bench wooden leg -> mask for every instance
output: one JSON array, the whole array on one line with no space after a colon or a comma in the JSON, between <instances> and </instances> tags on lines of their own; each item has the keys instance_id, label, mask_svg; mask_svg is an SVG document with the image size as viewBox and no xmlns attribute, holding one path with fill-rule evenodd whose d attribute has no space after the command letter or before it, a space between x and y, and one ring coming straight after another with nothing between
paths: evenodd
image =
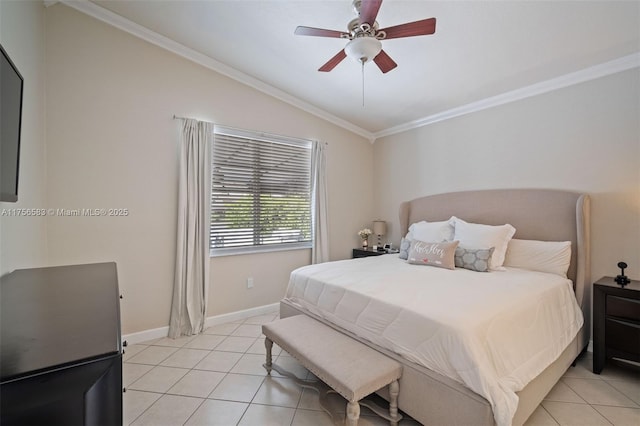
<instances>
[{"instance_id":1,"label":"bench wooden leg","mask_svg":"<svg viewBox=\"0 0 640 426\"><path fill-rule=\"evenodd\" d=\"M346 422L347 426L357 426L360 415L360 406L358 402L350 401L347 405L347 417Z\"/></svg>"},{"instance_id":2,"label":"bench wooden leg","mask_svg":"<svg viewBox=\"0 0 640 426\"><path fill-rule=\"evenodd\" d=\"M270 375L272 368L272 351L273 341L267 337L265 337L266 359L265 367L267 371L267 374Z\"/></svg>"},{"instance_id":3,"label":"bench wooden leg","mask_svg":"<svg viewBox=\"0 0 640 426\"><path fill-rule=\"evenodd\" d=\"M390 401L389 408L389 412L391 419L390 426L398 426L398 406L399 384L397 380L392 382L389 386Z\"/></svg>"}]
</instances>

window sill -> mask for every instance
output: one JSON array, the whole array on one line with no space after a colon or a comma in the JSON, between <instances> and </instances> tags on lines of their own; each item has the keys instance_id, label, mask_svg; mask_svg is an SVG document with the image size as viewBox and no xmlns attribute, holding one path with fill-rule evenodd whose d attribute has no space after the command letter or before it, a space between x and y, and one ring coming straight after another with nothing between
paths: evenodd
<instances>
[{"instance_id":1,"label":"window sill","mask_svg":"<svg viewBox=\"0 0 640 426\"><path fill-rule=\"evenodd\" d=\"M267 246L239 248L219 249L210 249L210 258L230 256L236 255L257 254L284 251L300 250L302 249L307 250L312 248L312 243L303 243L297 244Z\"/></svg>"}]
</instances>

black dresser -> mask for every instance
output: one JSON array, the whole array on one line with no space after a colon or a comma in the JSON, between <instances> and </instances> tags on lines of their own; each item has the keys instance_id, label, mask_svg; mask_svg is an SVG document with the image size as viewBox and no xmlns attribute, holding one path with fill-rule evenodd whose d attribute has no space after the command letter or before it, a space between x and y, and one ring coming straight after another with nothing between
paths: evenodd
<instances>
[{"instance_id":1,"label":"black dresser","mask_svg":"<svg viewBox=\"0 0 640 426\"><path fill-rule=\"evenodd\" d=\"M115 263L92 264L17 270L2 277L0 291L1 306L0 339L0 424L7 425L122 425L122 349L120 325L120 298Z\"/></svg>"}]
</instances>

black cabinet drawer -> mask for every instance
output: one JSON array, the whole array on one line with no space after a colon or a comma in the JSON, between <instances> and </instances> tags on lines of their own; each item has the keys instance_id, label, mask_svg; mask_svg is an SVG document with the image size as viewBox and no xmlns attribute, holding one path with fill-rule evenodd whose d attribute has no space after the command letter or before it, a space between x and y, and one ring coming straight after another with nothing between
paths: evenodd
<instances>
[{"instance_id":1,"label":"black cabinet drawer","mask_svg":"<svg viewBox=\"0 0 640 426\"><path fill-rule=\"evenodd\" d=\"M610 295L608 295L606 302L606 312L607 316L612 316L640 322L640 300L637 300Z\"/></svg>"},{"instance_id":2,"label":"black cabinet drawer","mask_svg":"<svg viewBox=\"0 0 640 426\"><path fill-rule=\"evenodd\" d=\"M607 318L605 324L606 346L608 348L625 352L631 354L640 355L640 325L629 322L617 320L618 319Z\"/></svg>"},{"instance_id":3,"label":"black cabinet drawer","mask_svg":"<svg viewBox=\"0 0 640 426\"><path fill-rule=\"evenodd\" d=\"M375 251L367 249L353 249L352 252L352 257L355 258L359 258L373 256L377 256L386 254L386 252L384 251Z\"/></svg>"}]
</instances>

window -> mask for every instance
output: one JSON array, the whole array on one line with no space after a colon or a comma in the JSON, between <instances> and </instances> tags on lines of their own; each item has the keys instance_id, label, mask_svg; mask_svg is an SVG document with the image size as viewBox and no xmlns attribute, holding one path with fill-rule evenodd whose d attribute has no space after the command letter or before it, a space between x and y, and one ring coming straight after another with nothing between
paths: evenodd
<instances>
[{"instance_id":1,"label":"window","mask_svg":"<svg viewBox=\"0 0 640 426\"><path fill-rule=\"evenodd\" d=\"M212 161L210 251L212 255L219 255L266 250L298 248L310 248L312 243L312 232L311 141L294 139L215 126Z\"/></svg>"}]
</instances>

